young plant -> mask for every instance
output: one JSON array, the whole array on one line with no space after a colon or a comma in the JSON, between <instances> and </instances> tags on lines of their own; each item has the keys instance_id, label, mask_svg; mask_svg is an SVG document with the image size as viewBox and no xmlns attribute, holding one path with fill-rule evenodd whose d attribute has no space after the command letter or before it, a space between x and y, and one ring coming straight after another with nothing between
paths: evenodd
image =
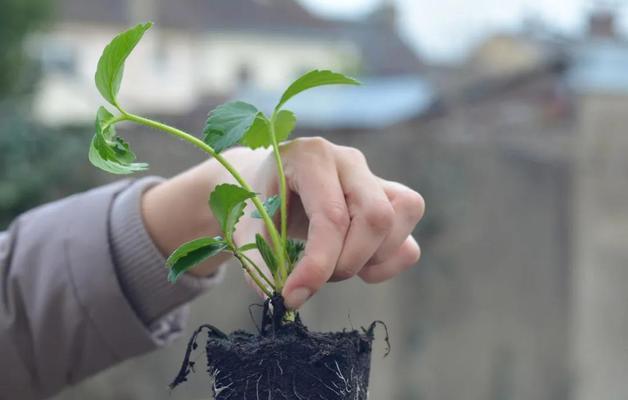
<instances>
[{"instance_id":1,"label":"young plant","mask_svg":"<svg viewBox=\"0 0 628 400\"><path fill-rule=\"evenodd\" d=\"M280 293L304 248L303 242L287 238L287 193L286 182L278 143L287 139L295 127L296 119L294 113L282 107L293 97L306 90L319 86L337 84L359 85L359 81L341 74L326 70L313 70L300 77L286 89L269 117L252 105L241 101L227 102L211 111L205 126L202 139L171 126L127 112L117 101L126 60L152 23L148 22L134 27L116 36L105 48L99 61L95 78L96 86L101 94L119 113L114 115L104 107L99 108L96 118L95 134L90 146L89 157L92 164L99 168L114 174L128 174L148 169L148 164L135 162L136 157L125 141L116 134L115 125L120 122L128 121L163 131L188 142L204 151L218 162L235 178L237 185L224 183L216 186L210 195L209 206L221 229L222 236L198 238L182 245L169 256L166 264L170 268L169 280L174 283L180 275L208 258L222 252L231 253L263 293L270 297ZM272 147L279 178L279 193L262 201L254 190L231 164L221 154L224 150L239 144L253 149ZM262 219L270 238L269 244L260 233L256 234L254 243L239 244L234 241L233 234L249 200L255 206L255 212L250 216ZM259 252L267 268L266 272L245 253L255 249ZM272 218L278 210L280 214L279 230L274 224ZM287 319L293 318L294 314L288 313Z\"/></svg>"}]
</instances>

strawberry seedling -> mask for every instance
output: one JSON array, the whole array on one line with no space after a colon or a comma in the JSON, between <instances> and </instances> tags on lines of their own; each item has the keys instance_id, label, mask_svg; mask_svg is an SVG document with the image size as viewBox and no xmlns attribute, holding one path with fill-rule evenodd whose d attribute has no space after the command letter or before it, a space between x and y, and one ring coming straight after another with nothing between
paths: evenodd
<instances>
[{"instance_id":1,"label":"strawberry seedling","mask_svg":"<svg viewBox=\"0 0 628 400\"><path fill-rule=\"evenodd\" d=\"M151 22L138 25L116 36L105 48L98 64L95 80L100 94L110 105L110 109L101 106L97 112L95 131L89 151L89 160L97 167L113 174L129 174L148 169L148 164L138 162L127 142L117 135L116 124L126 121L156 129L183 140L205 152L223 166L238 184L221 183L214 188L209 198L209 206L223 234L215 237L201 237L183 244L168 257L169 280L174 282L184 273L208 258L223 252L232 254L252 280L269 299L266 303L261 333L257 336L238 331L228 336L210 326L205 326L211 334L207 344L208 366L213 375L213 391L216 399L239 398L277 398L294 399L315 398L338 399L366 399L373 325L369 330L312 335L300 322L295 310L285 310L280 292L304 249L304 243L287 237L287 190L279 143L288 139L296 124L296 114L284 108L289 100L305 90L325 85L359 85L358 80L327 70L312 70L290 84L278 101L271 115L266 115L253 105L240 101L227 102L210 112L201 138L160 122L131 113L120 104L118 97L126 60L151 26ZM279 179L279 193L262 200L251 186L221 153L236 145L257 149L272 147ZM270 240L266 240L261 232L255 235L254 243L235 243L234 232L248 202L256 208L251 217L262 219ZM196 333L191 339L183 366L172 387L185 380L193 365L189 360L190 349L196 347ZM253 250L258 250L266 267L256 264L246 253ZM273 217L279 211L279 227L274 226Z\"/></svg>"}]
</instances>

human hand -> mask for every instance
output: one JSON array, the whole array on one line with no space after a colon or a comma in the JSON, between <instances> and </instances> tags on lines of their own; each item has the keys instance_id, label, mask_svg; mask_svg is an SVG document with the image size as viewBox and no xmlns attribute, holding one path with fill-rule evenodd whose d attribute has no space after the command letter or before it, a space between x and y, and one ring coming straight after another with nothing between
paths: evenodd
<instances>
[{"instance_id":1,"label":"human hand","mask_svg":"<svg viewBox=\"0 0 628 400\"><path fill-rule=\"evenodd\" d=\"M289 194L288 236L307 239L304 255L288 279L282 293L289 308L298 308L328 281L338 281L358 276L368 283L381 282L391 278L416 263L420 255L419 246L410 234L423 215L425 202L418 193L401 184L378 178L369 170L365 157L357 149L336 145L322 138L301 138L282 144L281 151ZM183 242L204 235L218 235L219 230L207 207L207 198L214 185L230 180L214 161L210 160L152 189L144 196L143 207L146 226L159 248L167 254ZM273 154L269 151L238 148L223 153L238 168L255 189L265 195L277 194L278 182ZM241 244L250 242L254 233L263 230L261 221L243 217L236 231L235 239ZM209 275L224 258L211 260L189 272L197 275Z\"/></svg>"}]
</instances>

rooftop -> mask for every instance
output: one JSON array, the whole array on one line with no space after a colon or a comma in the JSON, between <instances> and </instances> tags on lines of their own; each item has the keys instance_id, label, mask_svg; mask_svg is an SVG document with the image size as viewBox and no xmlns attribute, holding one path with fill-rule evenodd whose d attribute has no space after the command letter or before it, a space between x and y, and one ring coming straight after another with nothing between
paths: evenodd
<instances>
[{"instance_id":1,"label":"rooftop","mask_svg":"<svg viewBox=\"0 0 628 400\"><path fill-rule=\"evenodd\" d=\"M370 15L359 21L351 21L325 18L312 13L295 0L132 0L56 0L56 12L58 21L120 26L130 26L142 20L152 20L159 26L191 32L235 31L240 32L259 32L275 35L288 35L292 37L321 38L354 42L361 49L363 70L362 75L391 75L416 73L422 66L416 52L398 35L394 11L386 7L376 10Z\"/></svg>"},{"instance_id":2,"label":"rooftop","mask_svg":"<svg viewBox=\"0 0 628 400\"><path fill-rule=\"evenodd\" d=\"M365 129L382 128L425 115L431 108L437 99L436 93L427 81L417 76L377 77L364 80L362 86L330 86L317 88L300 94L289 101L285 106L296 113L300 126L321 129ZM265 92L252 88L243 90L234 97L255 104L264 112L271 113L281 93Z\"/></svg>"}]
</instances>

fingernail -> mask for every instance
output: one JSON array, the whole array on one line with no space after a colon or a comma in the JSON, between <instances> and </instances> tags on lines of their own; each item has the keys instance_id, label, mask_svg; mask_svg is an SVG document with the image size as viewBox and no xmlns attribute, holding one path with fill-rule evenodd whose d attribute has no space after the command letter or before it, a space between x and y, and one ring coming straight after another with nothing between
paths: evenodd
<instances>
[{"instance_id":1,"label":"fingernail","mask_svg":"<svg viewBox=\"0 0 628 400\"><path fill-rule=\"evenodd\" d=\"M312 295L312 291L309 288L301 287L295 289L288 294L285 299L287 307L291 309L296 309L303 305Z\"/></svg>"}]
</instances>

